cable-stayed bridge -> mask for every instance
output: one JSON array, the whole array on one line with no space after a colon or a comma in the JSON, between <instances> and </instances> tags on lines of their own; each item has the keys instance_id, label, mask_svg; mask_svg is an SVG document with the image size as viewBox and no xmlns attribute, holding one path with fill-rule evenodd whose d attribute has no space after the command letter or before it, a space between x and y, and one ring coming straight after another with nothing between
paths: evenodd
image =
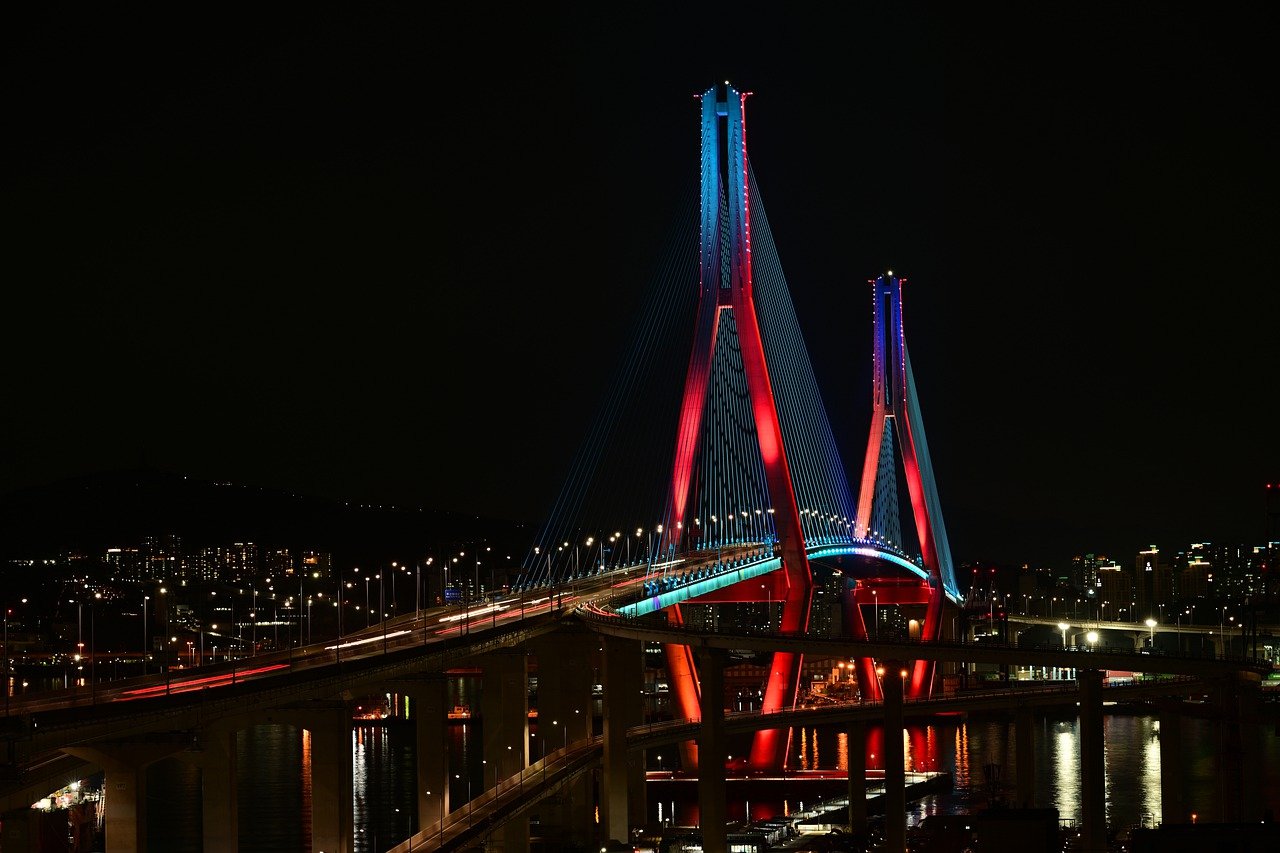
<instances>
[{"instance_id":1,"label":"cable-stayed bridge","mask_svg":"<svg viewBox=\"0 0 1280 853\"><path fill-rule=\"evenodd\" d=\"M886 849L905 850L904 718L988 706L1016 712L1018 799L1034 802L1033 707L1080 704L1081 810L1085 850L1105 851L1103 668L1187 676L1132 686L1134 695L1162 697L1161 784L1166 821L1181 819L1177 725L1183 696L1216 692L1224 731L1219 766L1224 812L1254 819L1263 811L1254 789L1258 679L1269 667L1251 659L1148 656L1067 645L1043 647L967 643L947 636L945 610L960 599L907 349L901 279L889 273L872 281L872 413L858 490L852 490L803 340L746 150L744 115L748 95L726 84L700 95L701 149L698 203L670 248L630 350L513 591L390 619L324 642L225 664L16 699L4 709L0 810L21 811L32 798L89 767L105 773L107 851L146 850L146 768L174 759L200 767L204 850L237 849L236 735L251 725L293 725L306 736L312 849L353 851L350 700L368 690L395 690L413 705L417 815L398 850L451 850L486 838L511 851L529 850L533 807L544 842L553 828L562 842L622 840L645 821L646 769L634 751L679 741L686 771L697 769L704 850L725 850L725 733L752 732L751 771L766 774L782 765L787 726L823 722L849 724L849 826L865 826L866 747L881 753L886 791ZM463 792L445 746L449 676L460 663L483 672L480 795ZM1014 689L983 696L936 696L935 666L958 661L1080 670L1079 684L1038 692ZM863 704L821 709L795 707L803 655L855 660ZM730 648L772 655L761 709L748 717L725 716L724 671ZM644 726L635 688L644 679L644 643L662 643L677 705L671 722ZM836 572L843 604L840 636L813 632L814 566ZM689 610L704 605L734 607L757 621L718 628L690 624ZM913 616L905 636L880 631L882 605ZM601 676L602 737L592 729L596 671ZM530 707L530 659L538 680L537 709ZM548 749L548 734L560 734L560 749Z\"/></svg>"},{"instance_id":2,"label":"cable-stayed bridge","mask_svg":"<svg viewBox=\"0 0 1280 853\"><path fill-rule=\"evenodd\" d=\"M696 247L679 241L655 282L656 302L614 388L627 390L607 400L554 508L524 563L523 587L550 586L644 556L652 597L631 609L659 608L678 624L688 604L767 603L782 632L809 631L814 586L811 560L837 560L844 569L844 624L850 638L867 639L864 606L920 609L911 631L925 642L941 637L943 604L960 600L906 343L900 279L889 273L870 282L874 323L872 418L856 502L814 374L747 153L745 115L748 94L726 83L699 95L701 144ZM796 703L802 656L778 651L762 694L766 714ZM665 657L681 710L692 716L698 707L699 679L689 648L672 644ZM641 441L667 443L671 453L645 468L626 467L637 455L625 425L643 424ZM776 730L759 734L750 759L757 769L780 767L784 745ZM934 683L933 665L923 660L913 664L908 695L928 696ZM691 575L681 568L689 554L748 550ZM874 660L862 659L857 670L864 696L879 697ZM671 353L687 353L682 384ZM636 508L646 521L636 526L619 520ZM627 409L639 398L646 406L639 418ZM629 393L648 380L654 393ZM686 766L697 766L692 749L683 756ZM693 330L689 334L662 336L671 329ZM904 526L902 509L909 508L912 524Z\"/></svg>"}]
</instances>

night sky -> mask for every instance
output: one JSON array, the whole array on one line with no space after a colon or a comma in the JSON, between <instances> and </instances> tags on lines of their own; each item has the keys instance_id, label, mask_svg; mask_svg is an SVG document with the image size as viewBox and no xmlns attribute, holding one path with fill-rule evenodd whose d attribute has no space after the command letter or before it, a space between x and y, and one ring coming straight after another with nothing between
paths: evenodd
<instances>
[{"instance_id":1,"label":"night sky","mask_svg":"<svg viewBox=\"0 0 1280 853\"><path fill-rule=\"evenodd\" d=\"M433 4L358 4L345 11L112 10L41 11L11 27L5 53L7 201L0 492L135 465L316 495L453 509L537 522L547 513L615 368L668 230L697 176L698 114L693 94L726 79L748 91L748 146L794 301L851 477L856 481L870 413L868 280L888 267L904 275L907 333L955 559L1040 562L1097 549L1123 557L1152 542L1169 549L1204 539L1258 542L1265 536L1262 484L1279 481L1277 233L1275 20L1264 4L1176 8L1155 4L1034 4L986 12L964 3L809 19L768 6L740 3L693 13L682 4L638 4L628 18L600 3L565 12L476 4L444 14Z\"/></svg>"}]
</instances>

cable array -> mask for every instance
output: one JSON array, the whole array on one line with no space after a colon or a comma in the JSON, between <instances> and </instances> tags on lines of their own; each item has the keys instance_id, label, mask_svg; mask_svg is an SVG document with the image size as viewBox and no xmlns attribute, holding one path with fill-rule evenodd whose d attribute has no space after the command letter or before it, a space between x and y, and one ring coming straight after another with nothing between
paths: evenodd
<instances>
[{"instance_id":1,"label":"cable array","mask_svg":"<svg viewBox=\"0 0 1280 853\"><path fill-rule=\"evenodd\" d=\"M597 412L552 510L525 559L521 584L528 586L554 582L627 563L647 562L652 573L663 574L678 550L776 541L774 521L744 372L736 319L731 310L720 310L689 500L692 518L671 520L664 502L674 442L680 386L688 356L698 297L698 250L695 193L691 195L651 283L650 295L624 359ZM855 507L753 173L749 173L751 193L754 299L806 543L818 544L850 540ZM715 254L722 286L729 285L729 253L722 249ZM721 246L728 245L727 214L721 197ZM675 536L663 523L684 526Z\"/></svg>"}]
</instances>

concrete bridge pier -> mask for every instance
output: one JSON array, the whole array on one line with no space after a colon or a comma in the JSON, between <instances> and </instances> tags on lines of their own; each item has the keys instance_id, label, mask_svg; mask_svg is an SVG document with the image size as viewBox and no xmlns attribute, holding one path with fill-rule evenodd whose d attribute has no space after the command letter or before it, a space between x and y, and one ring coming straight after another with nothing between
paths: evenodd
<instances>
[{"instance_id":1,"label":"concrete bridge pier","mask_svg":"<svg viewBox=\"0 0 1280 853\"><path fill-rule=\"evenodd\" d=\"M627 753L626 728L642 724L643 647L639 641L605 636L603 640L603 690L605 700L603 710L603 735L602 818L605 840L629 841L632 815L630 801L633 790L643 801L644 791L642 753Z\"/></svg>"},{"instance_id":2,"label":"concrete bridge pier","mask_svg":"<svg viewBox=\"0 0 1280 853\"><path fill-rule=\"evenodd\" d=\"M727 650L708 647L698 647L697 657L700 680L700 700L701 722L698 739L699 770L698 791L703 851L727 851L725 760L727 755L724 728L724 668L727 657Z\"/></svg>"},{"instance_id":3,"label":"concrete bridge pier","mask_svg":"<svg viewBox=\"0 0 1280 853\"><path fill-rule=\"evenodd\" d=\"M866 724L860 720L848 723L847 733L849 817L850 831L856 835L864 834L867 830L866 741Z\"/></svg>"},{"instance_id":4,"label":"concrete bridge pier","mask_svg":"<svg viewBox=\"0 0 1280 853\"><path fill-rule=\"evenodd\" d=\"M884 661L878 671L884 698L884 722L885 850L889 853L904 853L906 846L906 797L905 756L903 741L904 725L904 691L907 668L904 661Z\"/></svg>"},{"instance_id":5,"label":"concrete bridge pier","mask_svg":"<svg viewBox=\"0 0 1280 853\"><path fill-rule=\"evenodd\" d=\"M1180 699L1166 699L1158 703L1160 731L1161 823L1168 824L1185 823L1187 819L1182 764L1182 712Z\"/></svg>"},{"instance_id":6,"label":"concrete bridge pier","mask_svg":"<svg viewBox=\"0 0 1280 853\"><path fill-rule=\"evenodd\" d=\"M146 833L146 768L157 761L182 751L189 746L189 740L162 742L136 742L102 743L81 747L66 747L61 751L98 765L104 773L106 853L145 853L149 848Z\"/></svg>"},{"instance_id":7,"label":"concrete bridge pier","mask_svg":"<svg viewBox=\"0 0 1280 853\"><path fill-rule=\"evenodd\" d=\"M350 853L353 849L353 828L351 714L345 701L317 703L318 707L299 712L297 716L304 728L303 761L310 766L312 791L312 850L316 853Z\"/></svg>"},{"instance_id":8,"label":"concrete bridge pier","mask_svg":"<svg viewBox=\"0 0 1280 853\"><path fill-rule=\"evenodd\" d=\"M1031 708L1019 708L1015 715L1015 749L1016 793L1018 805L1022 808L1033 808L1035 804L1035 764L1034 743L1035 719Z\"/></svg>"},{"instance_id":9,"label":"concrete bridge pier","mask_svg":"<svg viewBox=\"0 0 1280 853\"><path fill-rule=\"evenodd\" d=\"M536 659L538 686L538 757L551 754L565 746L588 739L592 732L591 709L591 652L599 646L599 638L586 632L564 631L537 639L533 647ZM591 843L595 841L592 792L590 774L584 774L563 789L557 800L546 800L541 807L543 829L551 834L559 829L563 837L549 839L553 847L558 843Z\"/></svg>"},{"instance_id":10,"label":"concrete bridge pier","mask_svg":"<svg viewBox=\"0 0 1280 853\"><path fill-rule=\"evenodd\" d=\"M1219 771L1223 796L1221 819L1232 824L1259 821L1264 817L1258 781L1264 778L1260 761L1261 743L1259 735L1260 683L1257 675L1234 674L1223 679L1219 694L1221 718L1220 725Z\"/></svg>"},{"instance_id":11,"label":"concrete bridge pier","mask_svg":"<svg viewBox=\"0 0 1280 853\"><path fill-rule=\"evenodd\" d=\"M1081 770L1081 817L1083 853L1108 853L1105 796L1104 730L1102 707L1103 674L1100 670L1081 669L1077 675L1080 690Z\"/></svg>"},{"instance_id":12,"label":"concrete bridge pier","mask_svg":"<svg viewBox=\"0 0 1280 853\"><path fill-rule=\"evenodd\" d=\"M527 765L528 739L528 679L526 654L521 648L487 655L480 660L484 672L481 700L483 726L484 790L493 787L499 782L517 775ZM524 853L529 850L528 819L523 817L506 821L499 831L505 853Z\"/></svg>"},{"instance_id":13,"label":"concrete bridge pier","mask_svg":"<svg viewBox=\"0 0 1280 853\"><path fill-rule=\"evenodd\" d=\"M182 760L199 768L201 777L202 826L203 850L207 853L234 853L238 846L238 792L236 778L236 752L235 747L236 727L219 725L200 732L197 750L180 753Z\"/></svg>"},{"instance_id":14,"label":"concrete bridge pier","mask_svg":"<svg viewBox=\"0 0 1280 853\"><path fill-rule=\"evenodd\" d=\"M448 701L448 682L442 674L427 674L396 686L410 698L415 727L415 749L417 784L417 824L420 830L440 821L450 810L447 726Z\"/></svg>"}]
</instances>

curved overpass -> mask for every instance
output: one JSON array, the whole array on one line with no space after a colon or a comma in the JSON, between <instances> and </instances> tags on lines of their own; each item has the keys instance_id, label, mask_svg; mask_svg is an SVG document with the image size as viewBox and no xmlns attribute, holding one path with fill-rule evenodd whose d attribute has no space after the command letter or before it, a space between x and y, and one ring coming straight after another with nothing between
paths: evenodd
<instances>
[{"instance_id":1,"label":"curved overpass","mask_svg":"<svg viewBox=\"0 0 1280 853\"><path fill-rule=\"evenodd\" d=\"M780 557L767 551L755 551L725 563L709 552L691 555L687 558L664 565L662 574L648 579L636 596L616 600L616 609L620 614L630 617L643 616L782 569ZM875 540L854 540L806 546L806 553L810 561L843 557L857 557L882 563L913 577L926 581L930 578L928 571L901 552ZM945 590L946 597L955 604L961 600L957 590Z\"/></svg>"}]
</instances>

